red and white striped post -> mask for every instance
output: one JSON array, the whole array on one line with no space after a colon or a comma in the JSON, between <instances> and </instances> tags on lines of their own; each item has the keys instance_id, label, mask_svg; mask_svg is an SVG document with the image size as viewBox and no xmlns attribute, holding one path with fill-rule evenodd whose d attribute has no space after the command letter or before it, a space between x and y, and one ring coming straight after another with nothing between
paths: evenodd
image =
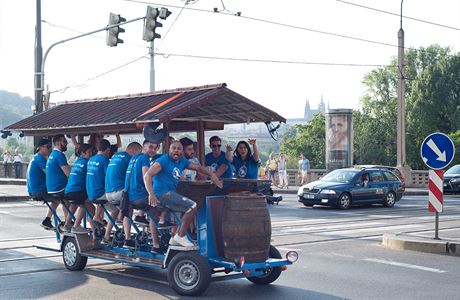
<instances>
[{"instance_id":1,"label":"red and white striped post","mask_svg":"<svg viewBox=\"0 0 460 300\"><path fill-rule=\"evenodd\" d=\"M435 213L435 239L439 239L439 214L443 209L443 176L444 170L429 170L429 185L428 210Z\"/></svg>"}]
</instances>

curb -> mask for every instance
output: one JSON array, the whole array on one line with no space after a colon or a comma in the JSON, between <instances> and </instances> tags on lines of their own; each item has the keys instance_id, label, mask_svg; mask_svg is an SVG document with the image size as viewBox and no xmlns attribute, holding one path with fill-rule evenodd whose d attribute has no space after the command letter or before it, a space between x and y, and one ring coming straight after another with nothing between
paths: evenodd
<instances>
[{"instance_id":1,"label":"curb","mask_svg":"<svg viewBox=\"0 0 460 300\"><path fill-rule=\"evenodd\" d=\"M460 241L436 240L428 239L430 238L419 237L407 234L400 233L400 234L383 234L382 244L384 247L395 250L408 250L428 253L441 254L446 254L454 256L460 256Z\"/></svg>"},{"instance_id":2,"label":"curb","mask_svg":"<svg viewBox=\"0 0 460 300\"><path fill-rule=\"evenodd\" d=\"M0 196L0 203L8 202L19 201L29 201L30 197L28 196Z\"/></svg>"}]
</instances>

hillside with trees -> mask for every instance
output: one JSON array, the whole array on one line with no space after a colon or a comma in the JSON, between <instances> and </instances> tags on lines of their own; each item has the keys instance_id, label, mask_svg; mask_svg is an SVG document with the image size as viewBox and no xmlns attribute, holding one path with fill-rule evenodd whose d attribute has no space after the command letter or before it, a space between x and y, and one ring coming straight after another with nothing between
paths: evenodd
<instances>
[{"instance_id":1,"label":"hillside with trees","mask_svg":"<svg viewBox=\"0 0 460 300\"><path fill-rule=\"evenodd\" d=\"M31 108L35 101L29 97L23 97L18 94L0 90L0 127L3 128L33 114Z\"/></svg>"}]
</instances>

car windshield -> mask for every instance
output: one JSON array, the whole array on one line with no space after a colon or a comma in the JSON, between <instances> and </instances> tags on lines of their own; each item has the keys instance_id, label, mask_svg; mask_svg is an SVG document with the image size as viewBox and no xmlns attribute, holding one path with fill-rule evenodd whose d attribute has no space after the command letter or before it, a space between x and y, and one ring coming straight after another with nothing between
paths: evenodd
<instances>
[{"instance_id":1,"label":"car windshield","mask_svg":"<svg viewBox=\"0 0 460 300\"><path fill-rule=\"evenodd\" d=\"M350 170L338 169L340 170L335 170L329 173L322 178L321 181L330 182L334 182L349 183L359 171L360 170Z\"/></svg>"},{"instance_id":2,"label":"car windshield","mask_svg":"<svg viewBox=\"0 0 460 300\"><path fill-rule=\"evenodd\" d=\"M447 170L445 174L460 174L460 165L456 165Z\"/></svg>"}]
</instances>

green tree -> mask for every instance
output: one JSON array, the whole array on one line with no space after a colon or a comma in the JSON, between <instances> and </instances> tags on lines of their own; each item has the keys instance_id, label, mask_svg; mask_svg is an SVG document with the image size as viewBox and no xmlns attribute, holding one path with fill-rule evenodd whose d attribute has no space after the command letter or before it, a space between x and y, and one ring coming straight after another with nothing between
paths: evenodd
<instances>
[{"instance_id":1,"label":"green tree","mask_svg":"<svg viewBox=\"0 0 460 300\"><path fill-rule=\"evenodd\" d=\"M417 169L425 168L419 154L421 142L429 133L439 131L448 134L460 129L460 53L452 54L449 49L435 45L425 48L406 50L406 66L405 75L407 79L406 84L406 144L407 162L412 168ZM363 82L367 89L361 100L362 106L359 112L354 112L354 138L355 158L358 163L383 164L396 165L396 156L397 76L398 78L396 59L392 58L390 65L371 71L364 77Z\"/></svg>"},{"instance_id":2,"label":"green tree","mask_svg":"<svg viewBox=\"0 0 460 300\"><path fill-rule=\"evenodd\" d=\"M450 166L454 165L455 164L460 164L460 130L458 130L448 135L452 140L454 144L455 150L456 150L454 158Z\"/></svg>"},{"instance_id":3,"label":"green tree","mask_svg":"<svg viewBox=\"0 0 460 300\"><path fill-rule=\"evenodd\" d=\"M287 154L289 161L289 166L292 167L298 160L298 158L302 152L310 161L312 168L325 168L325 117L321 114L316 114L308 124L304 125L294 125L297 131L297 135L281 140L281 151Z\"/></svg>"}]
</instances>

